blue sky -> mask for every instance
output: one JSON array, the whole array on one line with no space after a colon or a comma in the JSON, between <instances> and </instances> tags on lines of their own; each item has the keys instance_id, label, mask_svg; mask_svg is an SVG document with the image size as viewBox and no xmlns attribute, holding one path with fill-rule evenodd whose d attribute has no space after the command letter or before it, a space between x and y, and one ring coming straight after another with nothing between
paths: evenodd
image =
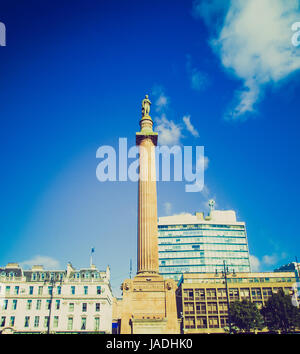
<instances>
[{"instance_id":1,"label":"blue sky","mask_svg":"<svg viewBox=\"0 0 300 354\"><path fill-rule=\"evenodd\" d=\"M204 146L206 155L205 188L201 193L185 193L184 182L158 182L158 216L184 212L207 211L207 200L215 198L218 209L236 209L239 220L246 221L250 251L256 270L271 270L300 256L298 222L299 214L299 132L300 48L291 44L291 25L300 20L299 1L250 0L246 1L116 1L77 0L41 1L0 0L0 21L6 25L7 44L0 48L1 103L0 108L1 165L0 204L0 265L13 260L26 266L43 262L50 267L64 268L69 260L77 268L89 266L90 247L95 247L94 262L100 270L111 265L113 291L117 294L121 281L129 275L130 257L136 269L137 184L133 182L99 182L96 177L96 150L103 145L117 146L119 137L127 137L129 146L134 144L141 112L141 101L147 92L152 102L151 114L162 143Z\"/></svg>"}]
</instances>

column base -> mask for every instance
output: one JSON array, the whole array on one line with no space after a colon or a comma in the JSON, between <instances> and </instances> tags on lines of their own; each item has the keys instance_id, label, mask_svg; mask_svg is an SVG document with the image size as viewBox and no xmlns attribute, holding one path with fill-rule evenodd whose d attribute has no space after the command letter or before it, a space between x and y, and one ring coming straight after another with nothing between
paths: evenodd
<instances>
[{"instance_id":1,"label":"column base","mask_svg":"<svg viewBox=\"0 0 300 354\"><path fill-rule=\"evenodd\" d=\"M134 279L126 279L122 285L123 295L121 313L121 334L160 334L179 334L180 330L177 318L177 312L175 291L177 287L175 281L170 279L166 280L160 275L156 273L143 272L138 274Z\"/></svg>"}]
</instances>

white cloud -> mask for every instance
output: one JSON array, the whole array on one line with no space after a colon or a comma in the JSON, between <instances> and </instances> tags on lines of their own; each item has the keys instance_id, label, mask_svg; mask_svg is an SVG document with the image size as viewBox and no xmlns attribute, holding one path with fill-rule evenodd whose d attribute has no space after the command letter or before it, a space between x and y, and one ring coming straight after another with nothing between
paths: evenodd
<instances>
[{"instance_id":1,"label":"white cloud","mask_svg":"<svg viewBox=\"0 0 300 354\"><path fill-rule=\"evenodd\" d=\"M242 88L236 92L232 107L228 112L225 118L236 119L242 118L245 113L255 112L255 105L262 98L265 86L269 84L276 84L300 68L300 52L291 43L291 26L300 16L298 0L247 0L236 0L231 2L227 14L220 30L211 42L212 47L219 56L224 67L240 80L241 78L243 84ZM205 7L202 2L197 1L193 11L203 18L206 24L214 30L215 26L212 20L214 12L221 9L217 5L218 0L208 2L211 6Z\"/></svg>"},{"instance_id":2,"label":"white cloud","mask_svg":"<svg viewBox=\"0 0 300 354\"><path fill-rule=\"evenodd\" d=\"M155 103L156 107L156 111L161 111L162 109L167 107L168 102L168 98L162 93L158 98Z\"/></svg>"},{"instance_id":3,"label":"white cloud","mask_svg":"<svg viewBox=\"0 0 300 354\"><path fill-rule=\"evenodd\" d=\"M157 85L155 85L152 90L152 95L154 96L155 100L154 105L156 113L157 112L164 112L168 107L169 101L169 97L165 94L163 86Z\"/></svg>"},{"instance_id":4,"label":"white cloud","mask_svg":"<svg viewBox=\"0 0 300 354\"><path fill-rule=\"evenodd\" d=\"M195 137L199 137L199 134L197 130L195 129L190 120L190 116L188 115L189 116L184 116L183 119L184 122L187 130Z\"/></svg>"},{"instance_id":5,"label":"white cloud","mask_svg":"<svg viewBox=\"0 0 300 354\"><path fill-rule=\"evenodd\" d=\"M249 256L250 262L250 264L252 272L258 272L260 271L260 267L261 265L259 259L255 256L250 254Z\"/></svg>"},{"instance_id":6,"label":"white cloud","mask_svg":"<svg viewBox=\"0 0 300 354\"><path fill-rule=\"evenodd\" d=\"M276 264L278 260L278 256L275 254L271 255L264 255L262 261L263 259L263 263L269 266L272 266Z\"/></svg>"},{"instance_id":7,"label":"white cloud","mask_svg":"<svg viewBox=\"0 0 300 354\"><path fill-rule=\"evenodd\" d=\"M193 4L193 14L197 19L197 17L201 17L204 21L207 26L212 26L216 27L220 22L224 16L228 9L228 7L230 3L228 0L210 0L206 1L200 0L195 0Z\"/></svg>"},{"instance_id":8,"label":"white cloud","mask_svg":"<svg viewBox=\"0 0 300 354\"><path fill-rule=\"evenodd\" d=\"M47 256L46 256L37 255L32 258L28 260L24 261L20 263L21 266L26 268L27 267L31 267L34 265L43 265L45 269L58 269L60 265L58 260L55 259Z\"/></svg>"},{"instance_id":9,"label":"white cloud","mask_svg":"<svg viewBox=\"0 0 300 354\"><path fill-rule=\"evenodd\" d=\"M275 252L270 255L266 254L260 259L253 255L250 255L250 262L252 271L260 271L262 267L263 268L273 267L274 268L279 262L283 262L287 257L287 255L285 252L277 253Z\"/></svg>"},{"instance_id":10,"label":"white cloud","mask_svg":"<svg viewBox=\"0 0 300 354\"><path fill-rule=\"evenodd\" d=\"M167 119L165 114L162 114L161 118L158 117L155 119L157 124L155 130L159 133L158 138L158 143L162 145L176 145L180 143L180 140L182 136L182 128L179 124L175 124L172 120Z\"/></svg>"}]
</instances>

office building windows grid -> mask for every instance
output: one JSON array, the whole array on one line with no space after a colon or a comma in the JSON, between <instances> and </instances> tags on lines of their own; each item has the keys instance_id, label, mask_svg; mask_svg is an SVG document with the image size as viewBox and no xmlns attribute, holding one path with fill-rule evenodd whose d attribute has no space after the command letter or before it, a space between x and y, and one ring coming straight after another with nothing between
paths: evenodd
<instances>
[{"instance_id":1,"label":"office building windows grid","mask_svg":"<svg viewBox=\"0 0 300 354\"><path fill-rule=\"evenodd\" d=\"M196 224L194 225L158 225L159 235L158 239L159 255L159 269L161 274L166 278L172 278L178 281L183 273L201 273L222 271L224 259L226 264L237 272L250 272L250 264L246 232L244 225L210 225Z\"/></svg>"},{"instance_id":2,"label":"office building windows grid","mask_svg":"<svg viewBox=\"0 0 300 354\"><path fill-rule=\"evenodd\" d=\"M183 328L186 330L210 328L214 329L228 327L228 307L225 288L206 288L185 287L176 295L182 297ZM281 289L287 293L291 294L292 287L283 286L282 288L278 287L263 287L247 286L249 287L233 288L234 287L228 289L229 301L232 302L246 298L256 304L260 309L263 305L273 293ZM249 278L247 279L249 283Z\"/></svg>"}]
</instances>

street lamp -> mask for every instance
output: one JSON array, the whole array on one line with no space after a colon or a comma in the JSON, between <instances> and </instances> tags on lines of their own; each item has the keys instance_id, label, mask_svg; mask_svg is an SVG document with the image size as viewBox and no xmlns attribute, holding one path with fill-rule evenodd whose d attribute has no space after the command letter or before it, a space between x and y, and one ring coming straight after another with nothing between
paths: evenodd
<instances>
[{"instance_id":1,"label":"street lamp","mask_svg":"<svg viewBox=\"0 0 300 354\"><path fill-rule=\"evenodd\" d=\"M223 264L223 269L221 273L225 281L226 295L228 311L228 316L229 332L231 335L232 329L231 325L230 308L229 293L228 289L228 285L227 276L230 272L229 271L228 266L226 266L226 263L224 259ZM218 275L217 268L216 270L216 276ZM235 273L233 269L233 273L235 276Z\"/></svg>"},{"instance_id":2,"label":"street lamp","mask_svg":"<svg viewBox=\"0 0 300 354\"><path fill-rule=\"evenodd\" d=\"M51 286L50 298L49 309L49 315L47 327L47 334L51 333L50 332L51 313L52 308L53 296L54 291L54 287L56 284L58 282L62 283L62 281L60 280L55 280L55 274L52 276L50 273L50 278L47 282L47 280L44 281L44 284L50 284Z\"/></svg>"}]
</instances>

